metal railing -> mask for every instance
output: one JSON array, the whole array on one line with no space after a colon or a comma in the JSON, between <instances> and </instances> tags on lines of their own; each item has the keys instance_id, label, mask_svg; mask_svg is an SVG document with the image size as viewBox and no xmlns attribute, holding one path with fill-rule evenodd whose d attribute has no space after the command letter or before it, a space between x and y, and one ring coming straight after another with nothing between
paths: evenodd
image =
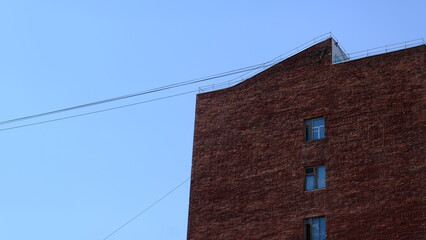
<instances>
[{"instance_id":1,"label":"metal railing","mask_svg":"<svg viewBox=\"0 0 426 240\"><path fill-rule=\"evenodd\" d=\"M215 84L199 87L199 91L200 93L218 90L230 87L235 85L259 73L280 62L290 57L295 55L300 52L318 43L326 40L330 38L334 38L337 41L335 37L329 32L312 39L309 41L291 50L276 57L269 61L262 64L257 68L247 72L237 77L227 81Z\"/></svg>"},{"instance_id":2,"label":"metal railing","mask_svg":"<svg viewBox=\"0 0 426 240\"><path fill-rule=\"evenodd\" d=\"M259 65L259 66L237 77L227 81L209 85L205 86L199 87L199 93L200 93L218 90L234 86L243 81L259 73L284 60L318 43L326 40L332 37L337 43L338 41L335 36L330 32L319 36L287 52L280 55L269 61ZM334 64L342 63L366 57L381 54L400 50L413 47L422 45L426 45L424 40L424 38L417 39L403 42L365 50L352 53L347 53L347 51L339 44L340 49L346 54L347 59L343 59L338 57L331 62Z\"/></svg>"},{"instance_id":3,"label":"metal railing","mask_svg":"<svg viewBox=\"0 0 426 240\"><path fill-rule=\"evenodd\" d=\"M426 45L426 44L423 38L419 38L419 39L412 40L383 46L365 50L347 54L348 59L343 60L341 59L333 59L334 64L346 62L358 59L376 55L392 52L409 48L424 45Z\"/></svg>"}]
</instances>

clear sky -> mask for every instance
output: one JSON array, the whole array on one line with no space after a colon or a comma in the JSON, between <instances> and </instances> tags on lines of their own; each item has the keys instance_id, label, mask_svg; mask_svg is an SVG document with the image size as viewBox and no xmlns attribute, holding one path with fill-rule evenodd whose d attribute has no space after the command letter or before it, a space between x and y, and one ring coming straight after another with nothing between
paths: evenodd
<instances>
[{"instance_id":1,"label":"clear sky","mask_svg":"<svg viewBox=\"0 0 426 240\"><path fill-rule=\"evenodd\" d=\"M54 110L136 92L265 62L315 37L331 31L349 53L408 40L426 37L426 0L351 1L254 1L250 0L220 1L66 0L14 0L0 2L0 121ZM39 239L46 240L101 240L190 176L195 100L195 93L102 113L22 128L0 131L0 239L15 240ZM161 240L186 239L189 186L188 182L109 238L124 240L140 239ZM175 89L66 113L10 124L0 125L0 129L154 99L192 90L202 86L229 80L225 78L187 87Z\"/></svg>"}]
</instances>

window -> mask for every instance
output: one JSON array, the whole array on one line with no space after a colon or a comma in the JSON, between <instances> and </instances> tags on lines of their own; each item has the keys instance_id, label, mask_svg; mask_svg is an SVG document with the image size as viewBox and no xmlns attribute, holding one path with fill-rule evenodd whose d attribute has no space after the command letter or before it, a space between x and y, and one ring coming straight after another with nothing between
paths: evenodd
<instances>
[{"instance_id":1,"label":"window","mask_svg":"<svg viewBox=\"0 0 426 240\"><path fill-rule=\"evenodd\" d=\"M324 216L322 217L318 217L305 219L305 236L304 240L325 240L326 238L325 222L325 218Z\"/></svg>"},{"instance_id":2,"label":"window","mask_svg":"<svg viewBox=\"0 0 426 240\"><path fill-rule=\"evenodd\" d=\"M304 123L305 127L305 141L309 141L316 140L324 138L325 127L324 126L324 118L322 117L318 118L316 118L307 120L306 119Z\"/></svg>"},{"instance_id":3,"label":"window","mask_svg":"<svg viewBox=\"0 0 426 240\"><path fill-rule=\"evenodd\" d=\"M326 179L325 172L325 166L317 166L315 167L311 167L305 168L305 191L308 191L316 189L320 189L325 188L326 183L325 180Z\"/></svg>"}]
</instances>

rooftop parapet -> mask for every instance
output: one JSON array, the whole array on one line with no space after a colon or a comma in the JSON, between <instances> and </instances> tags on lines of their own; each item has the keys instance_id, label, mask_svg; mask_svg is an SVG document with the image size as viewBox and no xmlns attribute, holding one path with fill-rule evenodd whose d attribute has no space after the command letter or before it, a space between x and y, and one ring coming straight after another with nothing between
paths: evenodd
<instances>
[{"instance_id":1,"label":"rooftop parapet","mask_svg":"<svg viewBox=\"0 0 426 240\"><path fill-rule=\"evenodd\" d=\"M426 45L425 41L423 38L392 44L356 52L348 53L338 42L335 36L331 33L326 33L307 42L285 53L280 55L269 61L261 64L255 65L257 67L237 77L224 82L209 85L201 87L199 87L199 93L203 93L223 89L234 86L259 73L273 66L278 63L299 53L318 43L322 42L328 39L332 38L332 64L338 64L371 56L392 52L405 49L423 45Z\"/></svg>"}]
</instances>

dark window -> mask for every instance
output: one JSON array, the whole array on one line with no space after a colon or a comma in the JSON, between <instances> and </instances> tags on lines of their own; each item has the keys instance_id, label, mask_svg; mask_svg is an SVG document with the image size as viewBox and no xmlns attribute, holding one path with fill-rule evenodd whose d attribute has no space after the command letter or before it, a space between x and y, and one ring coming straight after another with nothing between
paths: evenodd
<instances>
[{"instance_id":1,"label":"dark window","mask_svg":"<svg viewBox=\"0 0 426 240\"><path fill-rule=\"evenodd\" d=\"M305 168L305 190L308 191L316 189L320 189L325 188L326 184L325 178L326 180L325 171L325 166L317 166L315 167L311 167Z\"/></svg>"},{"instance_id":2,"label":"dark window","mask_svg":"<svg viewBox=\"0 0 426 240\"><path fill-rule=\"evenodd\" d=\"M326 228L325 217L316 217L314 218L309 218L304 220L305 222L305 240L325 240L326 238Z\"/></svg>"},{"instance_id":3,"label":"dark window","mask_svg":"<svg viewBox=\"0 0 426 240\"><path fill-rule=\"evenodd\" d=\"M305 141L309 141L321 139L325 137L325 133L324 118L322 117L318 118L316 118L307 120L306 119L304 123L305 127Z\"/></svg>"}]
</instances>

